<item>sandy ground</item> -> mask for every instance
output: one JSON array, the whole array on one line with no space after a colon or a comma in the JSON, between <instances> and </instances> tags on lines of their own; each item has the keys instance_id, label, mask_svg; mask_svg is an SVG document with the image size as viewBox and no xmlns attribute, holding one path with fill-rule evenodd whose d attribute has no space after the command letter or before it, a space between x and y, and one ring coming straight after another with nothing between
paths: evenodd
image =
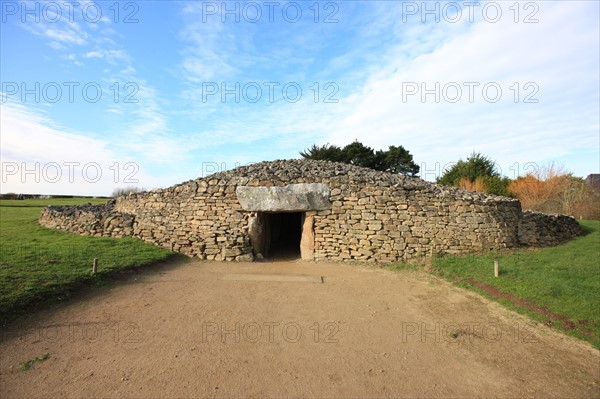
<instances>
[{"instance_id":1,"label":"sandy ground","mask_svg":"<svg viewBox=\"0 0 600 399\"><path fill-rule=\"evenodd\" d=\"M556 397L600 397L600 353L591 346L538 325L479 296L454 287L445 282L417 272L392 272L359 266L292 262L241 264L187 262L156 267L38 313L4 331L0 349L0 392L2 397L123 397L127 398L240 397ZM51 356L26 371L19 371L19 364L47 353Z\"/></svg>"}]
</instances>

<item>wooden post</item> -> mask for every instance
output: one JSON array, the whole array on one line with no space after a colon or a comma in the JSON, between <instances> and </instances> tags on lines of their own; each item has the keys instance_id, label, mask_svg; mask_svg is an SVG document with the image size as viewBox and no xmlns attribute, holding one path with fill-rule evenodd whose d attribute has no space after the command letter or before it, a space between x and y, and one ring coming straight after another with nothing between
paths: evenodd
<instances>
[{"instance_id":1,"label":"wooden post","mask_svg":"<svg viewBox=\"0 0 600 399\"><path fill-rule=\"evenodd\" d=\"M98 262L98 258L95 258L93 259L92 274L95 274L97 272Z\"/></svg>"},{"instance_id":2,"label":"wooden post","mask_svg":"<svg viewBox=\"0 0 600 399\"><path fill-rule=\"evenodd\" d=\"M494 261L494 273L495 277L499 277L499 263L496 259L496 261Z\"/></svg>"}]
</instances>

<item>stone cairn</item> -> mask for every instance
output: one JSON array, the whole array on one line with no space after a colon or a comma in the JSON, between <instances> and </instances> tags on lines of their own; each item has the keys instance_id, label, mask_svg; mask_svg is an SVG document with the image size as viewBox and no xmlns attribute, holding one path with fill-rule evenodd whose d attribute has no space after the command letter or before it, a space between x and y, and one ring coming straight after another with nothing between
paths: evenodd
<instances>
[{"instance_id":1,"label":"stone cairn","mask_svg":"<svg viewBox=\"0 0 600 399\"><path fill-rule=\"evenodd\" d=\"M259 193L254 202L268 202L269 198L261 197L261 192L272 193L273 189L249 190L254 187L281 187L281 192L292 193L297 185L328 187L328 205L312 209L301 208L312 229L304 235L310 238L311 259L318 261L351 261L396 262L416 257L450 254L462 254L507 248L550 246L559 244L583 233L576 220L567 216L522 212L520 202L515 199L466 191L421 180L340 163L309 160L288 160L257 163L186 182L172 187L119 197L104 205L46 207L39 218L40 225L90 236L115 237L132 236L177 252L207 260L252 261L258 253L251 237L252 224L259 212L245 209L240 202L243 193ZM314 192L296 193L310 199Z\"/></svg>"}]
</instances>

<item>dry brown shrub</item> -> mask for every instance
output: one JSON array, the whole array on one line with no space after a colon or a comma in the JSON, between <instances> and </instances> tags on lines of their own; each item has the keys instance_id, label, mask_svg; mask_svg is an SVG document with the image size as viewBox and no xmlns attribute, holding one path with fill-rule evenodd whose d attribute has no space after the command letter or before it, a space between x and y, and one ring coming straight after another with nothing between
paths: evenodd
<instances>
[{"instance_id":1,"label":"dry brown shrub","mask_svg":"<svg viewBox=\"0 0 600 399\"><path fill-rule=\"evenodd\" d=\"M551 165L542 167L533 172L529 173L524 177L512 181L509 187L510 192L521 201L523 209L538 211L548 213L559 213L585 219L596 219L600 218L599 199L598 194L582 179L574 177L561 166Z\"/></svg>"},{"instance_id":2,"label":"dry brown shrub","mask_svg":"<svg viewBox=\"0 0 600 399\"><path fill-rule=\"evenodd\" d=\"M462 177L459 183L458 187L465 190L471 191L475 191L483 193L487 193L488 191L484 179L480 177L473 181L466 177Z\"/></svg>"}]
</instances>

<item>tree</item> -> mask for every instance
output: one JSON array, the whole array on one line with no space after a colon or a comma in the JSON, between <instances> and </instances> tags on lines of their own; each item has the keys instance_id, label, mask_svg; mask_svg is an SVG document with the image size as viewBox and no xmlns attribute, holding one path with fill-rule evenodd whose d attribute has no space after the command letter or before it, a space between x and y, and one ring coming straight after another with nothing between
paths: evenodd
<instances>
[{"instance_id":1,"label":"tree","mask_svg":"<svg viewBox=\"0 0 600 399\"><path fill-rule=\"evenodd\" d=\"M508 197L512 195L509 189L509 186L511 182L510 178L505 177L491 176L483 176L482 179L487 193L504 196Z\"/></svg>"},{"instance_id":2,"label":"tree","mask_svg":"<svg viewBox=\"0 0 600 399\"><path fill-rule=\"evenodd\" d=\"M355 140L354 142L345 146L342 151L343 153L343 162L358 166L365 167L373 169L377 168L376 156L372 148L365 146L361 143Z\"/></svg>"},{"instance_id":3,"label":"tree","mask_svg":"<svg viewBox=\"0 0 600 399\"><path fill-rule=\"evenodd\" d=\"M491 176L500 177L500 175L496 169L495 164L492 160L482 154L473 152L465 162L461 159L445 172L441 177L437 179L438 183L450 186L458 186L461 179L465 178L474 183L476 179L481 176Z\"/></svg>"},{"instance_id":4,"label":"tree","mask_svg":"<svg viewBox=\"0 0 600 399\"><path fill-rule=\"evenodd\" d=\"M508 196L510 193L508 187L510 180L501 176L497 169L494 161L480 153L473 152L465 162L461 159L443 174L436 182L444 185L460 187L469 190L485 192L492 194Z\"/></svg>"},{"instance_id":5,"label":"tree","mask_svg":"<svg viewBox=\"0 0 600 399\"><path fill-rule=\"evenodd\" d=\"M414 163L412 154L401 146L389 146L388 151L384 153L385 155L385 164L387 167L387 171L394 173L398 173L403 175L414 176L418 174L420 169L419 166Z\"/></svg>"},{"instance_id":6,"label":"tree","mask_svg":"<svg viewBox=\"0 0 600 399\"><path fill-rule=\"evenodd\" d=\"M309 148L305 150L300 152L300 154L303 158L317 160L328 160L336 162L344 162L344 155L342 150L339 146L331 145L327 144L320 146L314 144Z\"/></svg>"},{"instance_id":7,"label":"tree","mask_svg":"<svg viewBox=\"0 0 600 399\"><path fill-rule=\"evenodd\" d=\"M414 163L412 154L401 146L390 146L387 151L380 150L376 151L369 147L364 145L358 141L354 141L343 148L328 144L321 146L314 144L309 148L299 153L305 159L324 160L347 163L358 166L370 168L375 170L401 174L408 176L416 176L420 170L419 166Z\"/></svg>"}]
</instances>

